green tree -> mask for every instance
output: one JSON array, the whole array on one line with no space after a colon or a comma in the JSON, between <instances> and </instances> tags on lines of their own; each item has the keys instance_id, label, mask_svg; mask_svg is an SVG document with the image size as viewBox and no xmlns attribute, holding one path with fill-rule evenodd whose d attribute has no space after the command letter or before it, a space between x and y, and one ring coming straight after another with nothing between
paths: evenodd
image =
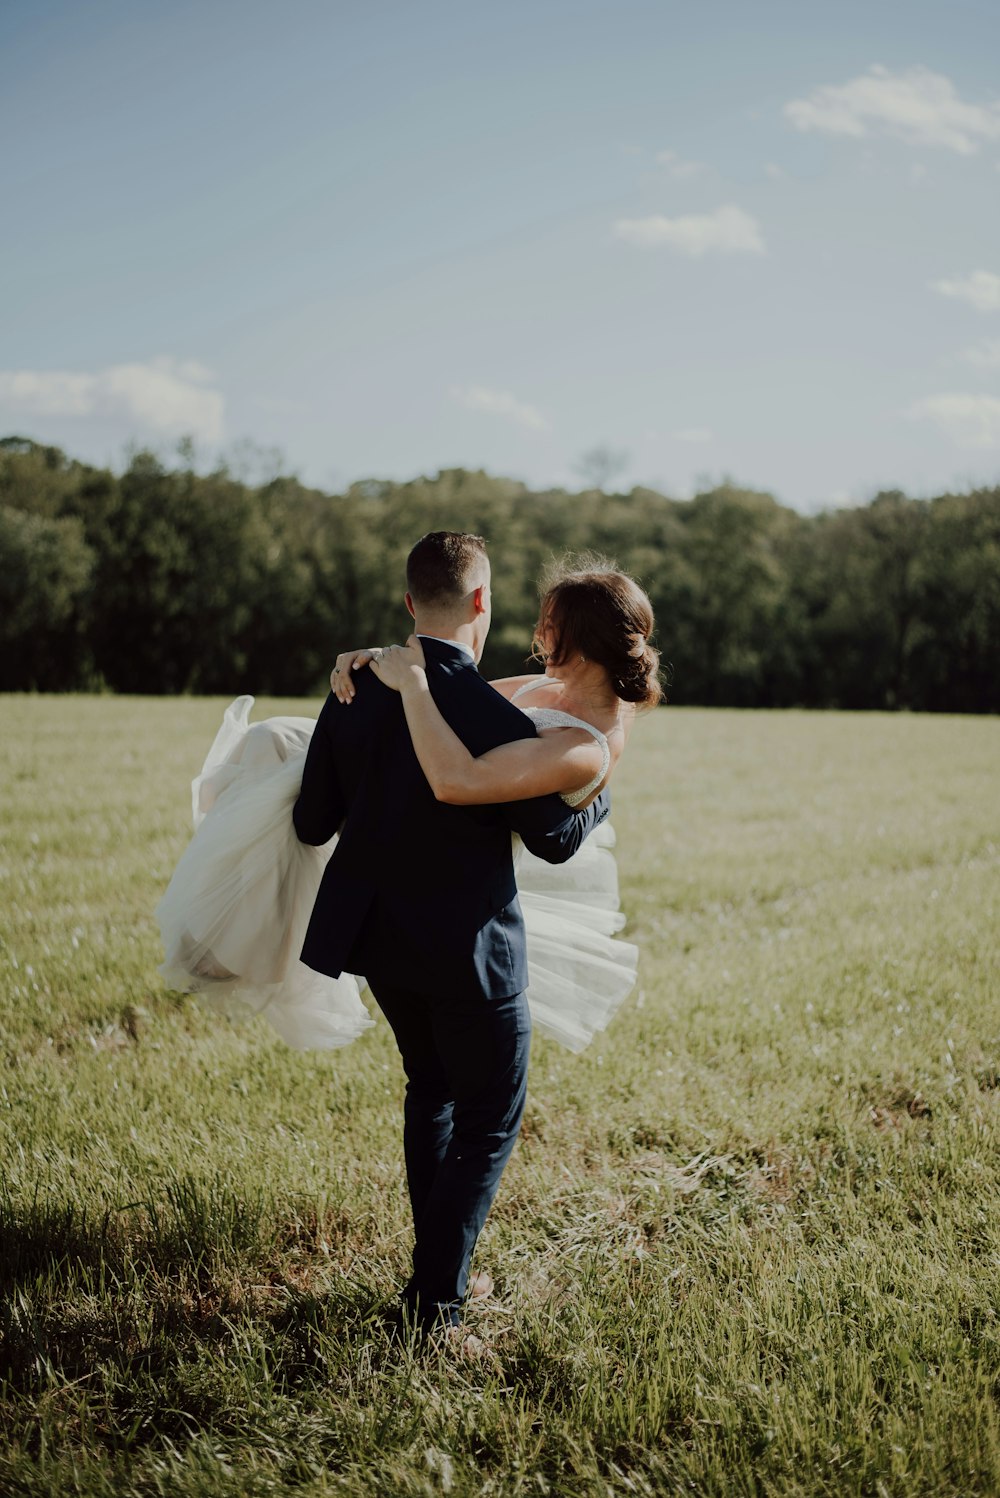
<instances>
[{"instance_id":1,"label":"green tree","mask_svg":"<svg viewBox=\"0 0 1000 1498\"><path fill-rule=\"evenodd\" d=\"M792 589L808 623L807 665L803 698L806 705L867 709L913 706L908 667L911 653L921 634L922 552L927 507L893 490L880 494L869 506L835 512L817 517L805 553L801 552Z\"/></svg>"},{"instance_id":2,"label":"green tree","mask_svg":"<svg viewBox=\"0 0 1000 1498\"><path fill-rule=\"evenodd\" d=\"M771 496L727 484L700 495L681 510L680 554L674 567L674 593L667 603L675 661L678 665L680 700L716 705L754 705L767 697L773 637L784 588L783 556L786 543L797 522L793 513L783 509Z\"/></svg>"},{"instance_id":3,"label":"green tree","mask_svg":"<svg viewBox=\"0 0 1000 1498\"><path fill-rule=\"evenodd\" d=\"M966 495L943 495L930 503L922 537L921 565L920 632L914 642L908 666L914 707L955 712L999 712L1000 704L1000 488L978 490Z\"/></svg>"},{"instance_id":4,"label":"green tree","mask_svg":"<svg viewBox=\"0 0 1000 1498\"><path fill-rule=\"evenodd\" d=\"M86 602L95 557L85 541L82 524L75 518L53 519L0 505L0 672L0 690L65 690L87 684L89 660L84 633Z\"/></svg>"},{"instance_id":5,"label":"green tree","mask_svg":"<svg viewBox=\"0 0 1000 1498\"><path fill-rule=\"evenodd\" d=\"M96 666L113 689L125 692L228 692L234 680L246 680L247 660L244 641L260 597L269 539L249 492L223 475L199 478L190 470L170 474L153 454L139 452L108 499L109 511L101 517L102 545L95 577L92 637Z\"/></svg>"},{"instance_id":6,"label":"green tree","mask_svg":"<svg viewBox=\"0 0 1000 1498\"><path fill-rule=\"evenodd\" d=\"M276 455L256 465L265 482L249 483L253 465L241 458L199 475L193 444L182 444L170 463L138 451L120 477L24 437L0 439L0 541L4 564L0 598L1 685L64 688L103 684L131 692L322 693L337 649L405 637L411 624L403 604L405 555L419 535L434 529L476 530L492 544L495 619L482 668L498 676L523 670L537 614L539 584L561 558L600 553L639 578L653 602L674 702L1000 712L1000 488L918 502L892 490L857 508L806 518L762 493L726 483L682 503L643 487L627 493L532 491L516 481L458 468L400 483L372 478L331 496L276 472Z\"/></svg>"}]
</instances>

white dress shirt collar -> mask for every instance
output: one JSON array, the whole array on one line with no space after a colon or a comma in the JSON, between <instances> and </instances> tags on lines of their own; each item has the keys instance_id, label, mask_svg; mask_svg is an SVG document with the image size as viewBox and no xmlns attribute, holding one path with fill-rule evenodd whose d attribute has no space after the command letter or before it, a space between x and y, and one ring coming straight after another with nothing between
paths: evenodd
<instances>
[{"instance_id":1,"label":"white dress shirt collar","mask_svg":"<svg viewBox=\"0 0 1000 1498\"><path fill-rule=\"evenodd\" d=\"M475 655L472 647L463 642L451 639L447 639L426 634L418 634L417 639L434 639L452 646L466 654L472 663L475 664Z\"/></svg>"}]
</instances>

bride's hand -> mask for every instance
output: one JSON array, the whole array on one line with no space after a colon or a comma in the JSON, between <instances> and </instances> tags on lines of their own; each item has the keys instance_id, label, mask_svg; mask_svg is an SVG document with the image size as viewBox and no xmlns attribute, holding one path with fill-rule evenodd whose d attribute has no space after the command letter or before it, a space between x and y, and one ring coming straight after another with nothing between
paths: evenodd
<instances>
[{"instance_id":1,"label":"bride's hand","mask_svg":"<svg viewBox=\"0 0 1000 1498\"><path fill-rule=\"evenodd\" d=\"M425 657L417 635L410 635L405 646L392 645L381 651L375 652L371 661L372 670L385 685L396 691L402 692L410 685L419 684L425 670Z\"/></svg>"},{"instance_id":2,"label":"bride's hand","mask_svg":"<svg viewBox=\"0 0 1000 1498\"><path fill-rule=\"evenodd\" d=\"M351 678L351 671L359 671L378 655L378 645L371 645L365 650L342 650L338 656L333 669L330 673L330 690L339 702L350 702L354 696L354 684Z\"/></svg>"}]
</instances>

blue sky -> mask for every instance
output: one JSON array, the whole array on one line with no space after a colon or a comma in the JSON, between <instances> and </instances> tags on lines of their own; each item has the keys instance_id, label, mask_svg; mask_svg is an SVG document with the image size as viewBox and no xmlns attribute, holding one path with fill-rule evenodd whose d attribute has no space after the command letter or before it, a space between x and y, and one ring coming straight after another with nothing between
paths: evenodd
<instances>
[{"instance_id":1,"label":"blue sky","mask_svg":"<svg viewBox=\"0 0 1000 1498\"><path fill-rule=\"evenodd\" d=\"M618 484L649 483L681 497L725 474L805 510L861 501L890 484L920 495L999 478L1000 436L1000 8L993 1L789 3L509 0L502 4L317 0L174 0L170 2L11 0L0 8L0 136L5 143L0 429L58 443L77 456L119 464L130 440L166 450L190 432L205 463L244 440L279 449L306 480L332 488L369 475L405 478L457 465L574 487L580 455L601 443L629 455Z\"/></svg>"}]
</instances>

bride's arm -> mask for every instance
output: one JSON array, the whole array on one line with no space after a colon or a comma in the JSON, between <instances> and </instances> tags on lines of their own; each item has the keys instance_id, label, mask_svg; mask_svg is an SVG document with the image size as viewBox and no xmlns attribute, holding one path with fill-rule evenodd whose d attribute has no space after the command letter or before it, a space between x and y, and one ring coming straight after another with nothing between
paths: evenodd
<instances>
[{"instance_id":1,"label":"bride's arm","mask_svg":"<svg viewBox=\"0 0 1000 1498\"><path fill-rule=\"evenodd\" d=\"M425 671L411 667L411 679L402 687L401 695L411 737L420 765L438 801L459 805L490 804L524 800L551 793L576 791L593 780L602 763L602 753L591 734L567 727L552 735L516 741L495 748L477 758L473 756L443 718L430 692Z\"/></svg>"},{"instance_id":2,"label":"bride's arm","mask_svg":"<svg viewBox=\"0 0 1000 1498\"><path fill-rule=\"evenodd\" d=\"M369 647L339 653L330 677L331 692L342 702L350 702L356 694L352 674L370 663L379 647ZM521 687L530 683L539 685L550 680L537 672L523 675L489 680L489 685L509 701ZM559 684L552 682L553 687Z\"/></svg>"},{"instance_id":3,"label":"bride's arm","mask_svg":"<svg viewBox=\"0 0 1000 1498\"><path fill-rule=\"evenodd\" d=\"M400 692L413 745L424 774L438 800L457 805L491 804L524 800L551 793L575 791L593 780L604 759L592 736L583 730L563 729L556 734L507 743L475 758L443 718L431 694L420 654L413 649L396 647L372 661L372 668L385 684Z\"/></svg>"}]
</instances>

